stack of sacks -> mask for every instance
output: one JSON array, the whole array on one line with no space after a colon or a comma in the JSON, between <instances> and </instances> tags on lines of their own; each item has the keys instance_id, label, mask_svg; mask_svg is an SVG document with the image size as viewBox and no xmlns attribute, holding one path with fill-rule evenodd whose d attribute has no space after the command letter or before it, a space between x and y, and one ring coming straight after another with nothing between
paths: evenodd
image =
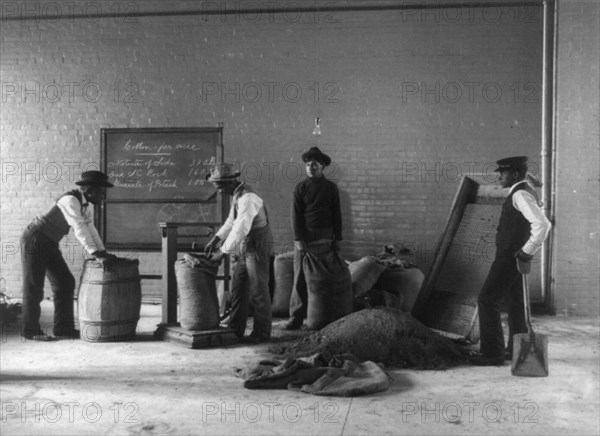
<instances>
[{"instance_id":1,"label":"stack of sacks","mask_svg":"<svg viewBox=\"0 0 600 436\"><path fill-rule=\"evenodd\" d=\"M411 311L424 279L424 274L413 264L401 257L402 252L398 252L392 245L384 246L384 250L375 256L366 256L355 262L350 263L348 267L351 273L355 302L355 310L381 306L392 307L407 312Z\"/></svg>"}]
</instances>

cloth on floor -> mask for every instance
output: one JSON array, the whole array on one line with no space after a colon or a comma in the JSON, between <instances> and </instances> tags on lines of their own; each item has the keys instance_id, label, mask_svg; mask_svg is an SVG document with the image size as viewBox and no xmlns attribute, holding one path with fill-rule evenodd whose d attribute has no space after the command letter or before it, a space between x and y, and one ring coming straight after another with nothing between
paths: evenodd
<instances>
[{"instance_id":1,"label":"cloth on floor","mask_svg":"<svg viewBox=\"0 0 600 436\"><path fill-rule=\"evenodd\" d=\"M342 396L346 397L366 395L387 390L390 385L390 378L377 363L369 361L361 362L354 356L350 354L337 355L327 362L321 354L317 353L316 355L298 359L289 358L282 362L274 360L264 360L251 367L235 370L235 375L245 380L244 387L248 389L286 389L295 390L316 395L331 396Z\"/></svg>"}]
</instances>

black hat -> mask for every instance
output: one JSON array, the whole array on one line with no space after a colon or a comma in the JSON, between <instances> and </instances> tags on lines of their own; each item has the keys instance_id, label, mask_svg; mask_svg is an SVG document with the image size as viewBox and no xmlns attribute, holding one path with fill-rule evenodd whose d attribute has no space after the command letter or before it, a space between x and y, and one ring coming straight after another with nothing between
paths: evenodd
<instances>
[{"instance_id":1,"label":"black hat","mask_svg":"<svg viewBox=\"0 0 600 436\"><path fill-rule=\"evenodd\" d=\"M114 185L108 182L108 177L105 173L98 171L86 171L81 174L80 180L76 181L75 184L80 185L93 185L107 187L113 187Z\"/></svg>"},{"instance_id":2,"label":"black hat","mask_svg":"<svg viewBox=\"0 0 600 436\"><path fill-rule=\"evenodd\" d=\"M312 159L314 159L320 162L325 166L329 166L331 162L331 158L327 155L321 152L318 147L311 147L310 149L302 154L302 161L306 162Z\"/></svg>"},{"instance_id":3,"label":"black hat","mask_svg":"<svg viewBox=\"0 0 600 436\"><path fill-rule=\"evenodd\" d=\"M494 172L500 172L506 170L526 170L527 168L528 156L517 156L515 157L511 157L502 159L497 161L498 168Z\"/></svg>"}]
</instances>

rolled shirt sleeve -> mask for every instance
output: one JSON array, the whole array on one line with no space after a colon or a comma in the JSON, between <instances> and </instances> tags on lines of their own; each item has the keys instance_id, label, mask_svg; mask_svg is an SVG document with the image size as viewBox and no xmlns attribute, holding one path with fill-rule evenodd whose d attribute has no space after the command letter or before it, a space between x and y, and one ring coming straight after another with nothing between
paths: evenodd
<instances>
[{"instance_id":1,"label":"rolled shirt sleeve","mask_svg":"<svg viewBox=\"0 0 600 436\"><path fill-rule=\"evenodd\" d=\"M230 254L236 253L239 249L242 243L249 233L251 229L253 220L258 214L263 204L262 199L257 195L253 193L246 193L237 200L237 217L233 220L233 212L235 205L232 205L228 219L224 225L217 234L222 240L226 236L225 240L222 244L220 248L223 253ZM226 227L231 219L230 230L226 232Z\"/></svg>"},{"instance_id":2,"label":"rolled shirt sleeve","mask_svg":"<svg viewBox=\"0 0 600 436\"><path fill-rule=\"evenodd\" d=\"M64 216L68 224L73 228L75 236L87 252L91 254L97 251L103 251L105 248L98 232L93 223L93 206L89 202L82 214L82 206L78 199L72 195L66 195L58 200L57 204Z\"/></svg>"},{"instance_id":3,"label":"rolled shirt sleeve","mask_svg":"<svg viewBox=\"0 0 600 436\"><path fill-rule=\"evenodd\" d=\"M513 206L530 222L531 228L530 237L521 249L527 254L533 255L539 250L546 239L551 228L551 223L546 217L541 209L538 205L536 199L528 192L524 190L519 190L512 196Z\"/></svg>"}]
</instances>

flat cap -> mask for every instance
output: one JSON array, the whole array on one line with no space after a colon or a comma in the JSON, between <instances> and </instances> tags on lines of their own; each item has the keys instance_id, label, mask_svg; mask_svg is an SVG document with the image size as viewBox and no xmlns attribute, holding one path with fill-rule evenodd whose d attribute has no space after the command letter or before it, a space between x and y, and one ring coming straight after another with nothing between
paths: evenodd
<instances>
[{"instance_id":1,"label":"flat cap","mask_svg":"<svg viewBox=\"0 0 600 436\"><path fill-rule=\"evenodd\" d=\"M508 170L527 169L528 156L516 156L514 157L510 157L498 160L497 162L498 168L494 171L499 172L504 170Z\"/></svg>"}]
</instances>

